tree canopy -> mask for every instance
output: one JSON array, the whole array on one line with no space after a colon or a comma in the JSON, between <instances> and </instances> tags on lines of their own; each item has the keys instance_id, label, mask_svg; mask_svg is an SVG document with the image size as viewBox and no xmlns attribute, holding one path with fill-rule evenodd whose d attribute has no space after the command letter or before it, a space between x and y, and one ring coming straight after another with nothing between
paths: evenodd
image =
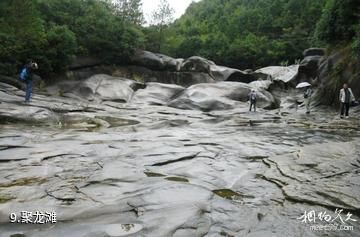
<instances>
[{"instance_id":1,"label":"tree canopy","mask_svg":"<svg viewBox=\"0 0 360 237\"><path fill-rule=\"evenodd\" d=\"M279 64L286 61L293 62L301 57L303 49L313 46L313 37L316 23L321 15L326 2L326 0L203 0L197 3L193 2L184 15L170 27L165 52L180 57L187 57L195 54L210 58L218 63L243 69L269 65Z\"/></svg>"},{"instance_id":2,"label":"tree canopy","mask_svg":"<svg viewBox=\"0 0 360 237\"><path fill-rule=\"evenodd\" d=\"M360 1L356 0L328 0L325 6L321 17L317 24L315 33L315 37L317 41L324 44L339 45L346 45L349 41L353 49L354 54L360 58Z\"/></svg>"},{"instance_id":3,"label":"tree canopy","mask_svg":"<svg viewBox=\"0 0 360 237\"><path fill-rule=\"evenodd\" d=\"M101 0L1 0L0 5L0 39L2 43L0 47L0 74L14 75L26 60L31 59L38 61L41 66L40 73L46 75L53 72L58 72L64 69L76 55L90 55L95 56L108 63L126 63L135 49L141 47L144 38L140 26L142 19L141 5L139 0L121 0L115 1ZM120 12L117 4L125 4L126 8L122 7Z\"/></svg>"},{"instance_id":4,"label":"tree canopy","mask_svg":"<svg viewBox=\"0 0 360 237\"><path fill-rule=\"evenodd\" d=\"M172 23L172 10L165 0L153 14L154 20L150 26L143 26L144 19L141 7L141 0L0 0L0 74L15 75L27 59L35 59L40 65L40 74L46 75L64 70L76 56L94 56L109 64L125 64L136 49L142 48L176 57L184 58L195 55L206 57L220 64L242 69L291 63L301 58L303 50L310 47L325 47L350 46L355 55L360 56L360 0L204 0L192 3L181 18Z\"/></svg>"}]
</instances>

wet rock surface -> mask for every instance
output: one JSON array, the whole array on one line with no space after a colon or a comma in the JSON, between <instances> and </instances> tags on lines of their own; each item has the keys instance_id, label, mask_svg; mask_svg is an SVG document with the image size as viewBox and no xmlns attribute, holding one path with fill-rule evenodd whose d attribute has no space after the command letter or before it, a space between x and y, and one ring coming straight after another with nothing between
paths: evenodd
<instances>
[{"instance_id":1,"label":"wet rock surface","mask_svg":"<svg viewBox=\"0 0 360 237\"><path fill-rule=\"evenodd\" d=\"M359 108L353 109L352 118L345 120L338 119L337 112L315 107L311 115L305 115L303 106L296 112L285 104L279 109L254 113L247 113L247 104L240 101L227 110L219 111L184 110L172 107L151 105L162 104L178 92L182 93L183 87L154 84L148 85L148 89L139 89L132 95L138 102L147 97L143 103L121 103L115 100L98 100L94 102L55 95L35 94L34 99L30 104L22 104L23 92L5 84L0 84L0 236L53 237L75 236L80 237L124 236L166 237L171 236L249 236L253 237L274 236L359 236L359 197L360 137ZM336 208L344 208L344 218L349 210L357 221L347 223L354 226L354 231L310 231L310 224L302 223L299 218L307 211L334 213ZM40 225L9 223L9 213L44 211L56 212L57 224ZM224 99L246 95L251 85L230 84L223 95ZM212 88L208 86L199 92L208 91L210 97Z\"/></svg>"}]
</instances>

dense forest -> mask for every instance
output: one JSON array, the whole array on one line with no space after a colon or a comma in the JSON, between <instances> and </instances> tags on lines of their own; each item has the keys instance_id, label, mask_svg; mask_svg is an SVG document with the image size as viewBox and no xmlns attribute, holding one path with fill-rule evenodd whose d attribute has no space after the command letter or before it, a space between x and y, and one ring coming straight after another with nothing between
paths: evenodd
<instances>
[{"instance_id":1,"label":"dense forest","mask_svg":"<svg viewBox=\"0 0 360 237\"><path fill-rule=\"evenodd\" d=\"M197 55L211 59L217 63L242 69L281 64L290 64L302 57L302 51L310 46L335 48L339 47L351 47L355 57L360 55L360 1L356 0L205 0L193 2L182 17L174 22L159 27L155 25L145 26L140 0L1 0L0 5L0 74L15 75L23 63L30 58L36 60L41 65L40 75L47 75L64 70L77 55L92 55L110 64L125 64L136 49L143 49L168 54L174 57L186 57Z\"/></svg>"},{"instance_id":2,"label":"dense forest","mask_svg":"<svg viewBox=\"0 0 360 237\"><path fill-rule=\"evenodd\" d=\"M287 64L294 63L296 59L301 59L303 50L310 47L322 47L342 45L343 46L351 44L359 55L360 33L360 1L356 0L234 0L203 0L197 3L192 3L183 17L175 22L168 30L168 38L164 48L166 53L179 57L187 57L195 54L210 58L218 63L242 69L271 65Z\"/></svg>"},{"instance_id":3,"label":"dense forest","mask_svg":"<svg viewBox=\"0 0 360 237\"><path fill-rule=\"evenodd\" d=\"M58 72L64 69L76 55L92 55L100 58L106 63L125 63L136 48L142 48L144 37L140 27L142 16L140 9L140 0L132 0L133 6L118 5L124 2L119 0L117 5L110 1L90 0L1 0L0 5L0 52L0 74L15 74L19 66L29 59L35 59L40 65L40 72L43 76L53 72Z\"/></svg>"}]
</instances>

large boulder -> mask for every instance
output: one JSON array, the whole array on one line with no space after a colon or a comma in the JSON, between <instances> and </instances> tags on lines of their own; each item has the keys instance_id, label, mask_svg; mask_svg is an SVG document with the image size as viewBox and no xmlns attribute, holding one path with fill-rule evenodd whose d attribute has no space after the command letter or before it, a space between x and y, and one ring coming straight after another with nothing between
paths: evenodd
<instances>
[{"instance_id":1,"label":"large boulder","mask_svg":"<svg viewBox=\"0 0 360 237\"><path fill-rule=\"evenodd\" d=\"M176 84L187 87L199 83L209 83L217 81L232 81L248 83L259 79L259 75L263 78L265 74L246 72L236 69L216 65L214 62L198 56L194 56L187 59L176 59L162 54L158 54L147 51L138 50L132 57L130 61L130 65L124 66L101 65L97 59L89 57L78 57L69 68L65 75L61 75L59 79L65 78L72 80L83 80L98 74L106 74L133 79L144 83L151 82L155 82L171 84Z\"/></svg>"},{"instance_id":2,"label":"large boulder","mask_svg":"<svg viewBox=\"0 0 360 237\"><path fill-rule=\"evenodd\" d=\"M56 93L56 91L61 95L66 95L72 97L80 97L92 101L94 100L99 102L104 101L129 102L135 90L141 88L142 86L141 84L135 81L124 78L117 77L113 77L108 75L102 74L98 74L100 75L95 75L83 81L64 81L48 89L53 93Z\"/></svg>"},{"instance_id":3,"label":"large boulder","mask_svg":"<svg viewBox=\"0 0 360 237\"><path fill-rule=\"evenodd\" d=\"M299 80L296 82L308 82L314 85L318 85L317 77L318 79L318 73L319 67L323 60L326 52L325 49L321 48L310 48L308 49L307 49L303 52L304 58L300 63L299 68L299 73L297 79Z\"/></svg>"},{"instance_id":4,"label":"large boulder","mask_svg":"<svg viewBox=\"0 0 360 237\"><path fill-rule=\"evenodd\" d=\"M215 65L211 65L210 68L212 74L216 79L218 81L224 81L228 80L228 78L232 75L237 73L241 73L241 71L236 69L226 67Z\"/></svg>"},{"instance_id":5,"label":"large boulder","mask_svg":"<svg viewBox=\"0 0 360 237\"><path fill-rule=\"evenodd\" d=\"M248 83L257 80L251 73L247 73L237 69L221 66L216 65L214 62L198 56L194 56L187 59L181 64L180 71L183 72L199 72L208 74L212 78L217 81L232 81Z\"/></svg>"},{"instance_id":6,"label":"large boulder","mask_svg":"<svg viewBox=\"0 0 360 237\"><path fill-rule=\"evenodd\" d=\"M210 74L199 72L156 72L151 74L154 76L149 77L145 77L144 80L146 82L156 82L170 84L174 84L186 87L188 87L195 84L202 83L211 83L215 82L214 78L209 75Z\"/></svg>"},{"instance_id":7,"label":"large boulder","mask_svg":"<svg viewBox=\"0 0 360 237\"><path fill-rule=\"evenodd\" d=\"M238 107L247 107L248 95L253 88L248 84L236 82L217 82L219 83L201 84L193 85L185 90L175 99L171 101L168 106L183 109L192 109L206 111L232 109ZM276 107L276 101L270 93L262 89L257 91L258 97L258 107L268 109Z\"/></svg>"},{"instance_id":8,"label":"large boulder","mask_svg":"<svg viewBox=\"0 0 360 237\"><path fill-rule=\"evenodd\" d=\"M314 56L324 56L326 52L327 51L323 48L311 48L304 50L303 54L305 56L303 57Z\"/></svg>"},{"instance_id":9,"label":"large boulder","mask_svg":"<svg viewBox=\"0 0 360 237\"><path fill-rule=\"evenodd\" d=\"M153 105L164 105L168 103L172 98L182 92L185 88L177 85L166 84L156 83L146 83L146 88L138 90L133 97L131 102L136 103L145 103Z\"/></svg>"},{"instance_id":10,"label":"large boulder","mask_svg":"<svg viewBox=\"0 0 360 237\"><path fill-rule=\"evenodd\" d=\"M32 123L46 121L54 119L54 114L52 110L48 108L33 105L33 102L31 105L24 103L24 92L13 86L5 83L0 83L0 124L10 122L15 122Z\"/></svg>"},{"instance_id":11,"label":"large boulder","mask_svg":"<svg viewBox=\"0 0 360 237\"><path fill-rule=\"evenodd\" d=\"M152 82L168 84L174 84L179 85L184 87L188 87L195 84L204 83L212 83L216 81L207 73L195 72L184 72L166 71L162 71L152 70L144 67L138 66L127 66L125 67L119 67L113 72L113 76L114 75L127 78L131 78L135 80L140 81L144 83Z\"/></svg>"},{"instance_id":12,"label":"large boulder","mask_svg":"<svg viewBox=\"0 0 360 237\"><path fill-rule=\"evenodd\" d=\"M272 66L260 69L255 72L257 73L261 73L269 75L274 81L279 81L284 83L288 83L293 82L296 78L298 74L299 65L293 65L291 66L286 67L282 66Z\"/></svg>"},{"instance_id":13,"label":"large boulder","mask_svg":"<svg viewBox=\"0 0 360 237\"><path fill-rule=\"evenodd\" d=\"M299 73L303 74L307 77L305 78L313 78L317 77L319 66L322 60L323 60L323 56L306 56L301 62L299 68Z\"/></svg>"},{"instance_id":14,"label":"large boulder","mask_svg":"<svg viewBox=\"0 0 360 237\"><path fill-rule=\"evenodd\" d=\"M360 60L357 59L351 56L350 48L336 51L332 54L327 57L320 63L318 71L318 79L317 81L319 89L317 94L316 99L317 104L328 105L339 105L339 92L342 87L344 83L348 83L357 99L360 98L360 81L358 76L360 73Z\"/></svg>"},{"instance_id":15,"label":"large boulder","mask_svg":"<svg viewBox=\"0 0 360 237\"><path fill-rule=\"evenodd\" d=\"M215 65L215 63L211 61L201 57L197 56L194 56L187 59L181 64L180 71L191 72L196 72L211 73L211 66Z\"/></svg>"},{"instance_id":16,"label":"large boulder","mask_svg":"<svg viewBox=\"0 0 360 237\"><path fill-rule=\"evenodd\" d=\"M170 71L179 71L182 63L183 63L184 59L178 58L180 59L175 59L166 55L160 54L156 54L162 61L164 65L164 69Z\"/></svg>"},{"instance_id":17,"label":"large boulder","mask_svg":"<svg viewBox=\"0 0 360 237\"><path fill-rule=\"evenodd\" d=\"M161 71L165 70L172 71L177 71L180 67L181 62L182 63L183 59L175 59L165 55L161 54L157 54L147 51L138 50L133 56L131 59L131 63L138 66L142 66L153 70L159 70Z\"/></svg>"},{"instance_id":18,"label":"large boulder","mask_svg":"<svg viewBox=\"0 0 360 237\"><path fill-rule=\"evenodd\" d=\"M155 54L151 52L145 51L137 51L131 59L131 62L135 65L143 66L149 68L149 69L160 70L164 69L164 63L162 59Z\"/></svg>"},{"instance_id":19,"label":"large boulder","mask_svg":"<svg viewBox=\"0 0 360 237\"><path fill-rule=\"evenodd\" d=\"M211 65L210 67L212 76L218 81L230 81L248 83L249 83L258 79L250 73L247 73L243 71L237 69L220 66L215 65Z\"/></svg>"},{"instance_id":20,"label":"large boulder","mask_svg":"<svg viewBox=\"0 0 360 237\"><path fill-rule=\"evenodd\" d=\"M269 90L270 86L274 83L270 80L256 80L258 81L254 81L248 84L253 88L255 88L257 90Z\"/></svg>"}]
</instances>

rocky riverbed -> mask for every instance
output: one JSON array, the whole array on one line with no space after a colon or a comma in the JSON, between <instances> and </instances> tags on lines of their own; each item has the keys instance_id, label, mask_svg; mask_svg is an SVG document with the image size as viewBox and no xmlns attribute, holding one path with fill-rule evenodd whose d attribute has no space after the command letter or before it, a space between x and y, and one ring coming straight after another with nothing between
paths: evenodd
<instances>
[{"instance_id":1,"label":"rocky riverbed","mask_svg":"<svg viewBox=\"0 0 360 237\"><path fill-rule=\"evenodd\" d=\"M233 236L261 237L276 236L360 236L360 151L360 109L354 109L352 118L340 121L336 112L328 108L316 107L311 115L305 115L303 107L296 111L287 105L287 97L280 97L282 106L278 109L268 110L261 109L274 107L275 99L266 91L261 92L261 107L257 113L249 113L244 98L251 86L243 85L231 91L235 84L201 84L187 89L172 85L150 84L145 88L138 87L137 83L123 80L117 84L105 84L107 92L111 87L116 87L116 93L110 95L94 86L98 81L90 80L85 89L78 85L74 91L70 85L49 89L47 93L35 94L34 99L30 104L23 104L23 92L8 84L0 83L0 236L53 237L63 237L144 236L148 237ZM343 209L342 215L345 222L348 212L358 221L347 220L346 224L354 227L353 231L311 231L309 221L303 224L301 217L306 212L325 212L335 217L336 208ZM56 224L37 225L33 224L10 223L9 213L20 215L21 211L56 212ZM317 219L317 224L326 223ZM334 223L342 224L338 218Z\"/></svg>"}]
</instances>

